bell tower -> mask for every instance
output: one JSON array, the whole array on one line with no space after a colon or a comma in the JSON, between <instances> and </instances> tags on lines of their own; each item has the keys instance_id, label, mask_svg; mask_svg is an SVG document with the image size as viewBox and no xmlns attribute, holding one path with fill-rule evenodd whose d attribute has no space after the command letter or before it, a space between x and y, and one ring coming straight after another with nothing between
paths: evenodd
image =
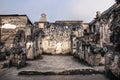
<instances>
[{"instance_id":1,"label":"bell tower","mask_svg":"<svg viewBox=\"0 0 120 80\"><path fill-rule=\"evenodd\" d=\"M44 29L47 23L48 23L47 20L46 16L48 16L44 13L42 13L40 17L40 20L37 22L36 23L38 27L39 28Z\"/></svg>"},{"instance_id":2,"label":"bell tower","mask_svg":"<svg viewBox=\"0 0 120 80\"><path fill-rule=\"evenodd\" d=\"M40 18L40 22L46 22L47 21L46 16L46 14L44 13L42 13Z\"/></svg>"}]
</instances>

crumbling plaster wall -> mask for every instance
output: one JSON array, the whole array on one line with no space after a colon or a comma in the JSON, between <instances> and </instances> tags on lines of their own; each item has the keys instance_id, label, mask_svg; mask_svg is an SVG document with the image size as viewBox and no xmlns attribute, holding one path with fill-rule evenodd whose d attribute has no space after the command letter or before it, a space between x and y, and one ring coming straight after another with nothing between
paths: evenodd
<instances>
[{"instance_id":1,"label":"crumbling plaster wall","mask_svg":"<svg viewBox=\"0 0 120 80\"><path fill-rule=\"evenodd\" d=\"M46 37L42 38L41 44L42 42L41 46L43 50L43 52L47 53L56 54L64 54L72 52L71 51L71 43L70 36L71 34L68 28L59 27L55 25L51 26L51 27L44 30L45 34L45 36Z\"/></svg>"}]
</instances>

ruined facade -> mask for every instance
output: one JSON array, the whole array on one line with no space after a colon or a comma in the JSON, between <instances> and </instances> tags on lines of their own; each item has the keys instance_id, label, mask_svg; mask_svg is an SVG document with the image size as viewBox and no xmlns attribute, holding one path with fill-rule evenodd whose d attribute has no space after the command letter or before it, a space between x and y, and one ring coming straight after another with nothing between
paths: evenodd
<instances>
[{"instance_id":1,"label":"ruined facade","mask_svg":"<svg viewBox=\"0 0 120 80\"><path fill-rule=\"evenodd\" d=\"M107 10L102 13L101 13L98 11L96 15L96 18L92 21L90 22L88 27L85 28L87 29L83 29L84 31L84 35L80 38L78 40L76 44L77 44L77 46L75 56L79 57L79 58L84 60L85 61L89 64L93 66L97 66L103 64L105 64L105 54L107 53L103 52L107 50L105 46L105 49L104 47L106 44L113 45L120 40L114 36L120 37L117 35L117 31L114 30L118 30L118 31L120 30L116 27L114 26L119 26L119 10L118 12L119 8L119 3L117 3L115 4Z\"/></svg>"},{"instance_id":2,"label":"ruined facade","mask_svg":"<svg viewBox=\"0 0 120 80\"><path fill-rule=\"evenodd\" d=\"M13 15L0 15L0 20L1 26L0 24L1 33L1 37L0 35L1 41L2 42L4 42L6 50L8 51L9 50L13 47L20 45L20 46L25 47L27 48L27 50L26 50L28 54L27 55L27 56L31 54L33 54L33 49L29 54L28 51L29 51L28 48L26 47L28 47L27 44L30 39L28 38L31 37L32 33L32 31L33 25L29 19L26 15L19 15L15 14Z\"/></svg>"},{"instance_id":3,"label":"ruined facade","mask_svg":"<svg viewBox=\"0 0 120 80\"><path fill-rule=\"evenodd\" d=\"M8 47L12 46L15 35L16 34L18 30L22 30L26 33L24 34L25 36L25 40L27 36L33 34L31 32L31 28L32 24L26 15L0 15L0 20L1 26L0 24L1 32L1 41L4 41L6 45L6 47L10 48Z\"/></svg>"},{"instance_id":4,"label":"ruined facade","mask_svg":"<svg viewBox=\"0 0 120 80\"><path fill-rule=\"evenodd\" d=\"M44 31L45 35L44 33L45 37L42 39L42 43L41 46L43 50L43 52L48 53L58 54L63 53L63 54L68 53L70 53L71 49L71 29L67 28L69 27L64 26L54 23L50 23L49 26L46 26L50 28L45 28Z\"/></svg>"},{"instance_id":5,"label":"ruined facade","mask_svg":"<svg viewBox=\"0 0 120 80\"><path fill-rule=\"evenodd\" d=\"M73 37L76 37L81 35L82 31L82 21L57 21L53 23L47 22L46 20L46 16L43 12L43 14L41 14L41 18L40 21L36 22L35 24L37 28L41 29L42 32L43 30L43 34L41 35L43 35L42 39L41 39L39 44L41 45L41 49L43 53L60 54L65 54L70 53L74 50L73 49L72 45L74 44Z\"/></svg>"},{"instance_id":6,"label":"ruined facade","mask_svg":"<svg viewBox=\"0 0 120 80\"><path fill-rule=\"evenodd\" d=\"M119 49L120 43L120 0L116 0L116 3L111 7L102 13L98 12L96 12L96 16L92 22L88 23L84 23L81 21L57 21L52 23L47 21L47 17L45 13L41 14L41 16L40 20L33 25L30 21L26 15L0 15L0 42L5 42L5 46L1 46L4 43L0 43L0 50L1 54L0 53L0 57L6 55L1 55L6 49L11 49L17 47L19 47L18 48L22 46L23 51L26 55L28 60L29 59L34 59L41 55L42 54L66 54L70 53L81 60L83 60L92 66L96 66L105 65L106 72L107 74L111 73L115 75L116 77L120 76L120 47Z\"/></svg>"},{"instance_id":7,"label":"ruined facade","mask_svg":"<svg viewBox=\"0 0 120 80\"><path fill-rule=\"evenodd\" d=\"M111 77L113 75L119 79L120 73L120 56L119 51L120 53L119 44L120 40L119 38L120 28L119 30L120 24L120 4L119 0L115 0L118 2L116 3L108 9L102 13L101 13L98 11L94 20L90 22L88 27L85 29L84 30L84 35L80 38L78 38L76 51L75 56L80 58L81 59L85 61L92 66L98 66L102 64L103 65L105 65L106 72L107 76Z\"/></svg>"}]
</instances>

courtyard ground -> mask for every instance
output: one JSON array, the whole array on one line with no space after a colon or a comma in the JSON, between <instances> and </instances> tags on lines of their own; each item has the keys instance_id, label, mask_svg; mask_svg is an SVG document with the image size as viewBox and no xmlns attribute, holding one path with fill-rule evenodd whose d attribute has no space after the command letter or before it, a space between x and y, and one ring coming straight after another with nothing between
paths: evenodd
<instances>
[{"instance_id":1,"label":"courtyard ground","mask_svg":"<svg viewBox=\"0 0 120 80\"><path fill-rule=\"evenodd\" d=\"M81 74L73 75L19 75L17 74L23 71L27 72L31 71L44 72L42 73L47 72L57 72L73 70L73 71L76 70L86 70L88 69L100 71L104 71L104 67L103 66L99 67L91 67L86 64L81 63L78 59L76 59L72 56L68 56L52 55L43 55L43 59L39 60L41 59L31 61L27 61L28 65L27 66L20 69L16 69L15 67L0 69L0 80L96 80L94 79L99 80L109 80L102 74L93 74L95 73L85 75ZM2 64L5 62L0 62L0 67L2 67Z\"/></svg>"}]
</instances>

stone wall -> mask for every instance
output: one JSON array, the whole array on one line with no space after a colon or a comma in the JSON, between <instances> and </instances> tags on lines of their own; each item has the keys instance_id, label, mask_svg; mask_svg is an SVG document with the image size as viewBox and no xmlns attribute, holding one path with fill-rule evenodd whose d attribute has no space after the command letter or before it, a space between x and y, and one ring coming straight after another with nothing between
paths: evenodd
<instances>
[{"instance_id":1,"label":"stone wall","mask_svg":"<svg viewBox=\"0 0 120 80\"><path fill-rule=\"evenodd\" d=\"M73 53L73 47L72 47L74 44L75 43L72 38L75 37L79 37L83 35L82 25L82 21L56 21L53 23L48 22L46 18L46 14L42 13L44 14L41 14L40 21L36 22L35 23L35 27L42 30L43 34L41 35L44 36L38 39L40 40L38 40L40 45L39 45L41 49L39 50L42 50L42 53L53 54L62 54Z\"/></svg>"},{"instance_id":2,"label":"stone wall","mask_svg":"<svg viewBox=\"0 0 120 80\"><path fill-rule=\"evenodd\" d=\"M28 36L26 35L31 35L31 29L32 23L31 23L26 15L0 15L0 20L1 26L0 24L1 32L1 40L4 41L5 41L6 48L7 47L9 47L10 49L10 47L13 43L14 38L16 33L17 33L18 30L24 30L25 32L26 37Z\"/></svg>"},{"instance_id":3,"label":"stone wall","mask_svg":"<svg viewBox=\"0 0 120 80\"><path fill-rule=\"evenodd\" d=\"M119 45L120 47L120 35L119 37L120 33L120 14L119 16L120 10L120 6L119 2L117 3L116 3L108 9L102 13L100 15L100 12L97 12L96 17L95 19L94 17L94 20L90 22L88 27L84 29L84 33L83 38L82 36L80 40L79 37L77 41L76 45L77 43L76 53L74 55L85 61L89 64L93 66L98 66L102 64L102 65L106 65L105 62L106 61L111 61L109 65L107 64L108 67L106 69L113 71L113 70L110 69L114 66L110 65L115 63L114 59L116 58L115 57L115 56L119 57L116 62L119 62L120 55L118 54L120 50ZM105 61L105 57L106 55L108 59L109 57L107 56L111 55L113 56L110 56L114 58L112 61L112 59L106 60ZM119 66L118 68L119 63L116 63L115 66L116 66L116 70L120 68ZM112 48L110 48L110 46L115 46ZM117 73L119 73L119 71L114 71Z\"/></svg>"},{"instance_id":4,"label":"stone wall","mask_svg":"<svg viewBox=\"0 0 120 80\"><path fill-rule=\"evenodd\" d=\"M70 37L71 33L71 30L65 26L57 25L58 24L53 24L51 23L49 28L44 29L45 36L46 37L42 38L42 42L41 46L43 50L43 52L47 53L58 54L64 54L72 52L71 51L71 41Z\"/></svg>"}]
</instances>

